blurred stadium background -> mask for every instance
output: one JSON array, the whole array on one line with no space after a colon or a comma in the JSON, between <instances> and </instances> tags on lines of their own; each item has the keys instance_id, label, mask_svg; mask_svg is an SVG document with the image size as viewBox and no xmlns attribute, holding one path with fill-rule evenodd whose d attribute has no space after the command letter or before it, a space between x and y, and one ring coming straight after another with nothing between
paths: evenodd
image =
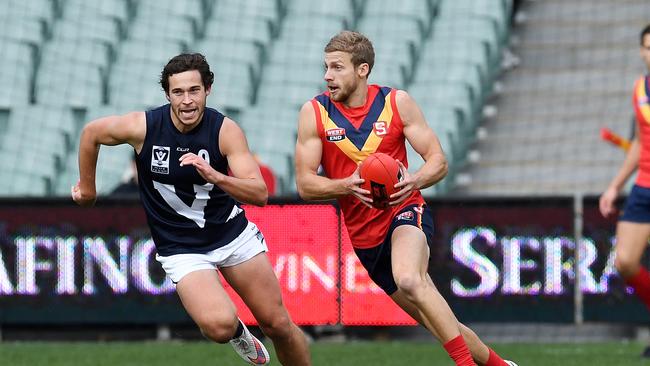
<instances>
[{"instance_id":1,"label":"blurred stadium background","mask_svg":"<svg viewBox=\"0 0 650 366\"><path fill-rule=\"evenodd\" d=\"M377 55L370 82L405 89L418 101L430 125L438 134L451 166L447 179L424 192L437 212L439 253L433 253L431 273L460 317L491 342L533 342L523 351L520 364L558 364L560 359L535 357L535 342L614 343L612 348L597 346L586 353L623 347L620 341L648 341L647 312L626 290L613 271L611 253L614 221L599 217L596 200L623 160L623 151L600 140L602 126L628 138L632 129L631 87L644 70L638 56L638 33L650 20L649 0L333 0L317 2L292 0L0 0L0 333L3 340L76 339L159 339L199 337L185 314L149 258L146 228L137 200L104 198L94 210L75 209L67 197L78 176L76 151L82 126L96 117L150 108L167 102L157 80L164 65L176 53L203 52L216 75L208 105L219 108L243 126L252 149L277 174L278 196L267 209L248 211L278 250L274 260L291 310L314 339L429 339L421 329L415 328L368 286L350 286L356 279L345 232L339 228L339 213L331 204L302 206L295 193L293 155L299 105L323 91L322 49L331 36L343 29L361 30L373 41ZM106 197L125 177L132 153L128 145L102 149L97 174L98 192ZM556 358L582 352L578 346L557 346ZM633 346L627 360L632 364L643 346ZM411 150L409 157L412 171L422 162ZM0 355L15 352L4 343Z\"/></svg>"}]
</instances>

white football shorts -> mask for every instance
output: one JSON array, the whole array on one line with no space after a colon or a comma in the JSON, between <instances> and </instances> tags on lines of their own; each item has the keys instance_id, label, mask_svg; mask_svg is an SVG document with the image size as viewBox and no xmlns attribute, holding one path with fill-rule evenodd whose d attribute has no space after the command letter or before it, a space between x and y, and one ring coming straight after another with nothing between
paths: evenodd
<instances>
[{"instance_id":1,"label":"white football shorts","mask_svg":"<svg viewBox=\"0 0 650 366\"><path fill-rule=\"evenodd\" d=\"M228 267L240 264L263 252L269 252L263 236L261 232L255 224L249 221L248 225L240 235L227 245L206 253L188 253L165 256L156 255L156 260L160 262L166 273L174 283L178 283L184 276L192 272L205 269L212 270L216 270L221 267Z\"/></svg>"}]
</instances>

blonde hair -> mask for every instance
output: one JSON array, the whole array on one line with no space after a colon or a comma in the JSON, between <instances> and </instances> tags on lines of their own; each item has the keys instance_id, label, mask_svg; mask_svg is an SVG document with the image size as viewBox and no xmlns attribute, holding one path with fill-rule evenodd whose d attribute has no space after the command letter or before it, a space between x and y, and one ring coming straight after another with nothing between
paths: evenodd
<instances>
[{"instance_id":1,"label":"blonde hair","mask_svg":"<svg viewBox=\"0 0 650 366\"><path fill-rule=\"evenodd\" d=\"M351 60L354 66L356 67L366 62L369 66L368 74L369 74L374 64L375 55L373 46L370 40L364 35L355 31L343 30L330 39L324 50L327 53L339 51L351 54Z\"/></svg>"}]
</instances>

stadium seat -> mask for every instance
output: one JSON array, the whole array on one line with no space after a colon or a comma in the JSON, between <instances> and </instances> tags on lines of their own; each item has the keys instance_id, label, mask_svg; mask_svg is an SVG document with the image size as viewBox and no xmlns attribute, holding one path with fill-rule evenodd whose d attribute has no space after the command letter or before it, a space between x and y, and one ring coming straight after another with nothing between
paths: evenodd
<instances>
[{"instance_id":1,"label":"stadium seat","mask_svg":"<svg viewBox=\"0 0 650 366\"><path fill-rule=\"evenodd\" d=\"M279 87L275 84L266 84L260 88L257 98L257 104L262 107L266 107L267 113L274 115L274 109L283 109L285 108L295 110L296 115L292 120L291 126L295 126L295 121L297 117L297 113L302 105L306 102L322 92L314 83L310 84L287 84L288 87Z\"/></svg>"},{"instance_id":2,"label":"stadium seat","mask_svg":"<svg viewBox=\"0 0 650 366\"><path fill-rule=\"evenodd\" d=\"M33 18L45 23L49 27L54 19L55 16L54 11L54 4L48 0L34 0L30 1L18 0L6 0L3 7L2 17L8 19L29 19ZM8 34L3 33L3 37Z\"/></svg>"},{"instance_id":3,"label":"stadium seat","mask_svg":"<svg viewBox=\"0 0 650 366\"><path fill-rule=\"evenodd\" d=\"M463 84L469 88L472 94L472 99L477 103L482 104L486 97L487 89L483 81L479 66L474 64L449 61L443 63L440 59L426 63L421 63L416 76L418 83L429 83L432 85L451 82Z\"/></svg>"},{"instance_id":4,"label":"stadium seat","mask_svg":"<svg viewBox=\"0 0 650 366\"><path fill-rule=\"evenodd\" d=\"M30 87L33 74L32 48L26 44L10 40L0 39L0 62L4 66L0 68L0 85L11 86L9 87L0 88L0 108L9 108L16 105L26 104L30 102Z\"/></svg>"},{"instance_id":5,"label":"stadium seat","mask_svg":"<svg viewBox=\"0 0 650 366\"><path fill-rule=\"evenodd\" d=\"M439 17L460 18L470 17L477 18L483 18L490 19L496 27L499 38L501 44L504 44L508 36L509 10L504 1L484 0L477 0L470 3L461 1L443 1L439 6Z\"/></svg>"},{"instance_id":6,"label":"stadium seat","mask_svg":"<svg viewBox=\"0 0 650 366\"><path fill-rule=\"evenodd\" d=\"M325 41L321 42L313 42L305 37L297 37L299 36L287 37L282 36L275 42L270 50L269 55L269 62L281 64L295 64L299 63L306 64L315 64L320 65L321 71L323 70Z\"/></svg>"},{"instance_id":7,"label":"stadium seat","mask_svg":"<svg viewBox=\"0 0 650 366\"><path fill-rule=\"evenodd\" d=\"M293 59L291 60L283 60L277 63L272 61L265 66L261 81L260 88L271 87L279 88L287 84L312 85L316 86L325 84L323 77L324 77L323 61L306 63L300 65L300 59Z\"/></svg>"},{"instance_id":8,"label":"stadium seat","mask_svg":"<svg viewBox=\"0 0 650 366\"><path fill-rule=\"evenodd\" d=\"M374 43L395 42L410 42L419 46L426 35L424 25L417 19L406 17L401 17L398 15L387 14L383 15L377 15L370 17L362 17L359 22L358 27L359 31L366 35Z\"/></svg>"},{"instance_id":9,"label":"stadium seat","mask_svg":"<svg viewBox=\"0 0 650 366\"><path fill-rule=\"evenodd\" d=\"M37 103L45 105L67 106L81 108L87 108L88 106L102 104L104 101L104 93L105 88L104 77L102 71L99 67L87 64L70 62L66 63L64 59L57 63L56 61L41 66L37 74L35 93Z\"/></svg>"},{"instance_id":10,"label":"stadium seat","mask_svg":"<svg viewBox=\"0 0 650 366\"><path fill-rule=\"evenodd\" d=\"M209 62L214 73L214 82L211 94L211 100L216 101L219 105L239 111L251 104L254 93L256 76L252 65L245 64L237 60L221 59L214 59Z\"/></svg>"},{"instance_id":11,"label":"stadium seat","mask_svg":"<svg viewBox=\"0 0 650 366\"><path fill-rule=\"evenodd\" d=\"M253 128L244 123L243 128L250 146L258 153L267 152L281 153L293 155L295 146L296 136L296 129L275 128L271 125L266 128Z\"/></svg>"},{"instance_id":12,"label":"stadium seat","mask_svg":"<svg viewBox=\"0 0 650 366\"><path fill-rule=\"evenodd\" d=\"M363 13L364 18L385 17L387 16L392 17L409 18L418 21L422 26L423 35L428 34L432 21L434 13L434 5L432 1L420 0L411 0L401 1L397 7L395 2L390 0L375 0L367 2ZM387 27L391 29L392 25Z\"/></svg>"},{"instance_id":13,"label":"stadium seat","mask_svg":"<svg viewBox=\"0 0 650 366\"><path fill-rule=\"evenodd\" d=\"M84 115L82 120L84 125L89 122L93 120L107 116L116 115L121 115L134 111L130 109L125 109L118 106L112 105L96 105L98 106L93 106L87 109Z\"/></svg>"},{"instance_id":14,"label":"stadium seat","mask_svg":"<svg viewBox=\"0 0 650 366\"><path fill-rule=\"evenodd\" d=\"M463 128L462 132L464 136L472 136L477 123L477 106L472 99L471 92L465 85L452 82L433 85L426 83L421 84L417 82L409 87L408 91L420 105L441 105L449 107L462 113Z\"/></svg>"},{"instance_id":15,"label":"stadium seat","mask_svg":"<svg viewBox=\"0 0 650 366\"><path fill-rule=\"evenodd\" d=\"M304 44L311 43L316 46L320 46L322 51L330 38L346 27L345 21L341 18L325 18L315 15L305 15L303 16L295 16L284 20L281 27L279 39L290 43L299 43Z\"/></svg>"},{"instance_id":16,"label":"stadium seat","mask_svg":"<svg viewBox=\"0 0 650 366\"><path fill-rule=\"evenodd\" d=\"M27 146L23 146L23 150L21 150L20 159L15 159L15 151L3 147L0 151L0 163L3 167L3 171L7 172L8 176L12 176L15 174L23 174L32 176L36 178L45 180L48 184L52 183L56 176L57 170L57 165L55 156L38 150L30 150Z\"/></svg>"},{"instance_id":17,"label":"stadium seat","mask_svg":"<svg viewBox=\"0 0 650 366\"><path fill-rule=\"evenodd\" d=\"M298 122L299 108L284 105L282 106L274 106L258 104L249 108L242 112L239 122L246 130L253 130L284 129L296 131ZM259 147L250 145L252 150L257 150Z\"/></svg>"},{"instance_id":18,"label":"stadium seat","mask_svg":"<svg viewBox=\"0 0 650 366\"><path fill-rule=\"evenodd\" d=\"M0 196L16 196L41 197L51 193L48 188L50 184L48 179L41 177L32 175L28 173L15 171L8 171L12 178L10 179L4 179L0 181ZM4 164L4 158L0 158L0 162ZM69 193L69 186L68 188L68 195Z\"/></svg>"},{"instance_id":19,"label":"stadium seat","mask_svg":"<svg viewBox=\"0 0 650 366\"><path fill-rule=\"evenodd\" d=\"M184 1L170 0L156 0L155 2L151 1L146 1L138 2L136 22L142 20L149 23L154 22L162 18L166 18L164 29L173 18L180 19L185 23L188 21L196 31L204 26L205 14L203 5L201 0L188 0ZM160 27L152 27L156 30L160 31Z\"/></svg>"},{"instance_id":20,"label":"stadium seat","mask_svg":"<svg viewBox=\"0 0 650 366\"><path fill-rule=\"evenodd\" d=\"M256 42L266 46L271 42L274 30L273 24L270 20L262 18L226 18L224 19L211 19L206 23L205 34L204 38L207 40L220 38L239 41Z\"/></svg>"},{"instance_id":21,"label":"stadium seat","mask_svg":"<svg viewBox=\"0 0 650 366\"><path fill-rule=\"evenodd\" d=\"M98 67L104 72L108 71L108 66L112 61L112 55L109 48L102 44L89 39L80 39L74 42L58 39L52 39L44 44L41 53L40 65L45 65L51 69L55 69L60 63L91 65Z\"/></svg>"},{"instance_id":22,"label":"stadium seat","mask_svg":"<svg viewBox=\"0 0 650 366\"><path fill-rule=\"evenodd\" d=\"M481 83L485 85L489 82L490 76L494 73L490 66L489 51L487 42L476 39L450 40L435 38L426 42L422 51L419 68L423 70L435 70L439 68L445 68L452 67L457 64L470 65L475 65L479 70L481 77ZM427 74L418 73L419 77Z\"/></svg>"},{"instance_id":23,"label":"stadium seat","mask_svg":"<svg viewBox=\"0 0 650 366\"><path fill-rule=\"evenodd\" d=\"M5 132L2 141L2 150L6 152L15 151L13 152L28 150L32 153L37 153L44 156L50 156L57 159L57 163L52 168L58 169L67 156L68 150L68 143L65 136L61 131L43 128L34 133L32 129L26 131L23 126L22 130L11 129Z\"/></svg>"},{"instance_id":24,"label":"stadium seat","mask_svg":"<svg viewBox=\"0 0 650 366\"><path fill-rule=\"evenodd\" d=\"M347 28L351 28L354 24L356 20L356 16L353 1L351 0L330 0L332 1L320 2L316 2L294 1L289 8L288 15L286 21L290 21L294 19L320 19L330 21L336 20L344 24Z\"/></svg>"},{"instance_id":25,"label":"stadium seat","mask_svg":"<svg viewBox=\"0 0 650 366\"><path fill-rule=\"evenodd\" d=\"M227 59L247 64L252 67L257 76L261 71L262 65L265 61L264 55L267 53L264 45L258 42L234 40L223 38L217 38L213 39L205 39L197 42L190 47L190 52L199 52L206 56L208 62L210 65L212 60L216 60Z\"/></svg>"},{"instance_id":26,"label":"stadium seat","mask_svg":"<svg viewBox=\"0 0 650 366\"><path fill-rule=\"evenodd\" d=\"M10 17L10 14L0 14L0 39L5 40L13 40L28 44L34 47L40 46L45 39L46 33L43 22L36 18L28 18Z\"/></svg>"},{"instance_id":27,"label":"stadium seat","mask_svg":"<svg viewBox=\"0 0 650 366\"><path fill-rule=\"evenodd\" d=\"M159 18L145 19L147 18L135 18L130 28L128 38L131 40L138 40L151 44L150 49L153 49L165 42L174 42L180 44L183 49L187 49L190 44L194 41L195 35L194 26L191 19L179 17L170 17L168 16L164 23L160 23Z\"/></svg>"},{"instance_id":28,"label":"stadium seat","mask_svg":"<svg viewBox=\"0 0 650 366\"><path fill-rule=\"evenodd\" d=\"M10 110L8 121L8 130L22 131L29 127L28 131L54 130L58 131L66 136L67 141L72 142L78 132L78 128L73 113L71 109L60 105L45 105L39 104L37 105L14 105Z\"/></svg>"},{"instance_id":29,"label":"stadium seat","mask_svg":"<svg viewBox=\"0 0 650 366\"><path fill-rule=\"evenodd\" d=\"M459 43L470 40L479 40L487 43L488 47L488 57L490 70L494 70L498 67L501 54L501 45L494 22L486 19L472 18L454 18L448 19L444 18L440 18L434 24L432 33L433 43L443 41L448 42L456 41Z\"/></svg>"},{"instance_id":30,"label":"stadium seat","mask_svg":"<svg viewBox=\"0 0 650 366\"><path fill-rule=\"evenodd\" d=\"M94 17L92 18L77 18L73 19L63 18L55 22L53 29L53 38L55 39L73 42L84 39L91 40L103 44L113 52L121 38L121 30L119 21L106 17Z\"/></svg>"},{"instance_id":31,"label":"stadium seat","mask_svg":"<svg viewBox=\"0 0 650 366\"><path fill-rule=\"evenodd\" d=\"M253 0L244 2L237 0L219 0L213 10L213 17L220 20L225 19L267 19L275 26L277 26L285 10L281 7L281 1L277 0Z\"/></svg>"},{"instance_id":32,"label":"stadium seat","mask_svg":"<svg viewBox=\"0 0 650 366\"><path fill-rule=\"evenodd\" d=\"M117 22L122 30L124 29L133 15L130 11L128 0L113 0L97 2L91 2L84 0L65 0L63 8L63 18L68 19L82 19L86 18L90 19L99 18L107 18Z\"/></svg>"},{"instance_id":33,"label":"stadium seat","mask_svg":"<svg viewBox=\"0 0 650 366\"><path fill-rule=\"evenodd\" d=\"M117 54L119 60L128 60L134 63L161 63L165 64L173 57L184 51L182 42L170 41L161 42L161 41L129 39L121 42ZM162 72L162 66L160 70Z\"/></svg>"}]
</instances>

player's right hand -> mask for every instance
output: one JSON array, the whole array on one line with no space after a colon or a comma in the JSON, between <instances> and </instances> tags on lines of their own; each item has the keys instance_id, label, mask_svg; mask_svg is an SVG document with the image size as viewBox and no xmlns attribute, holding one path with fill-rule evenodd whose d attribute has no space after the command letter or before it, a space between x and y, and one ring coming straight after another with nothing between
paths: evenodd
<instances>
[{"instance_id":1,"label":"player's right hand","mask_svg":"<svg viewBox=\"0 0 650 366\"><path fill-rule=\"evenodd\" d=\"M366 181L360 177L360 163L354 173L345 180L345 186L349 193L353 195L359 199L362 203L368 207L373 208L372 204L373 200L370 194L371 192L365 189L361 188L361 184L362 184Z\"/></svg>"},{"instance_id":2,"label":"player's right hand","mask_svg":"<svg viewBox=\"0 0 650 366\"><path fill-rule=\"evenodd\" d=\"M96 200L96 193L90 194L82 191L80 187L80 182L78 181L75 185L71 187L71 195L74 202L83 207L89 207L94 205Z\"/></svg>"},{"instance_id":3,"label":"player's right hand","mask_svg":"<svg viewBox=\"0 0 650 366\"><path fill-rule=\"evenodd\" d=\"M613 187L609 187L601 196L599 200L599 206L600 212L604 217L608 217L615 212L616 209L614 204L618 196L618 191Z\"/></svg>"}]
</instances>

